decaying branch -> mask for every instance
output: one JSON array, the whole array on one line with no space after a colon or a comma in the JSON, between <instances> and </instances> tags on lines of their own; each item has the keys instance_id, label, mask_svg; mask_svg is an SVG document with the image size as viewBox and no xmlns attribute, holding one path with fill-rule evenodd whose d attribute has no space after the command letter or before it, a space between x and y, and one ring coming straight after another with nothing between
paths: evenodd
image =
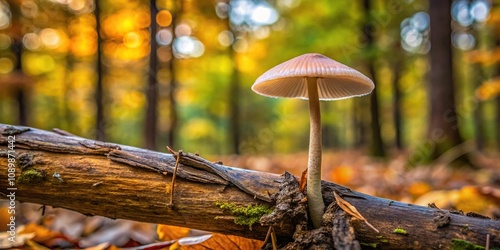
<instances>
[{"instance_id":1,"label":"decaying branch","mask_svg":"<svg viewBox=\"0 0 500 250\"><path fill-rule=\"evenodd\" d=\"M243 206L256 205L273 206L272 195L278 192L283 176L235 168L213 163L193 154L183 153L178 167L172 206L170 206L170 186L176 158L170 154L151 151L128 146L91 140L64 133L58 133L23 127L0 124L0 172L5 178L0 184L0 192L8 195L9 184L7 180L9 154L14 156L16 168L15 196L18 201L36 203L75 210L87 215L99 215L147 222L168 224L187 227L263 240L269 228L255 224L251 229L246 225L234 224L234 217L215 203L225 202ZM334 201L333 190L351 204L380 232L376 233L361 220L352 220L357 240L363 244L374 244L385 249L416 248L451 248L452 240L465 240L484 247L488 236L490 246L500 246L500 221L465 216L438 209L413 205L366 195L332 183L323 182L323 192L326 205ZM290 221L283 221L283 229L275 228L277 237L292 237L294 225L287 225ZM404 229L405 235L394 229ZM11 144L15 148L9 152Z\"/></svg>"}]
</instances>

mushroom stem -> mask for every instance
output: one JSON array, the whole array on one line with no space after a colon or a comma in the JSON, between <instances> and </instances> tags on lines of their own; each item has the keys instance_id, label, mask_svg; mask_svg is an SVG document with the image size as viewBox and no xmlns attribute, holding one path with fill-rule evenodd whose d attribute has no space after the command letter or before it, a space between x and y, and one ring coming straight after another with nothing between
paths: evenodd
<instances>
[{"instance_id":1,"label":"mushroom stem","mask_svg":"<svg viewBox=\"0 0 500 250\"><path fill-rule=\"evenodd\" d=\"M317 77L308 77L307 80L308 94L310 114L310 136L308 160L307 189L307 195L309 214L315 228L321 227L322 223L322 217L325 207L322 195L321 180L321 161L322 157L321 124L320 106L319 102Z\"/></svg>"}]
</instances>

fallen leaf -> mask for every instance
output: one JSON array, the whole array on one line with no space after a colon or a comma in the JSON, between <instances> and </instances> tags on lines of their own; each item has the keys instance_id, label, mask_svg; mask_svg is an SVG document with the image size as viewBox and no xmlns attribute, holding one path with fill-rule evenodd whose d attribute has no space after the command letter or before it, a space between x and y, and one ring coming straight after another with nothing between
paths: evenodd
<instances>
[{"instance_id":1,"label":"fallen leaf","mask_svg":"<svg viewBox=\"0 0 500 250\"><path fill-rule=\"evenodd\" d=\"M366 220L359 212L355 207L343 199L338 195L337 195L335 191L333 191L333 193L339 207L347 213L354 217L363 221L371 228L378 233L380 231L377 229Z\"/></svg>"},{"instance_id":2,"label":"fallen leaf","mask_svg":"<svg viewBox=\"0 0 500 250\"><path fill-rule=\"evenodd\" d=\"M59 239L61 239L69 242L70 241L66 236L59 232L53 231L50 230L43 226L32 223L30 223L25 225L24 229L21 233L25 234L29 234L32 233L35 235L32 240L43 245L51 247L53 245L51 244Z\"/></svg>"},{"instance_id":3,"label":"fallen leaf","mask_svg":"<svg viewBox=\"0 0 500 250\"><path fill-rule=\"evenodd\" d=\"M204 235L196 237L189 237L190 239L183 238L179 240L180 249L185 250L201 250L212 249L216 250L223 249L246 249L244 250L260 249L264 242L257 240L249 239L241 237L219 234L212 234L210 235ZM189 243L191 245L185 245Z\"/></svg>"},{"instance_id":4,"label":"fallen leaf","mask_svg":"<svg viewBox=\"0 0 500 250\"><path fill-rule=\"evenodd\" d=\"M189 234L190 230L189 228L175 226L158 224L157 229L158 239L162 241L176 240L185 237Z\"/></svg>"},{"instance_id":5,"label":"fallen leaf","mask_svg":"<svg viewBox=\"0 0 500 250\"><path fill-rule=\"evenodd\" d=\"M419 181L412 183L408 188L408 192L414 197L418 197L432 190L432 187L427 183L423 181Z\"/></svg>"}]
</instances>

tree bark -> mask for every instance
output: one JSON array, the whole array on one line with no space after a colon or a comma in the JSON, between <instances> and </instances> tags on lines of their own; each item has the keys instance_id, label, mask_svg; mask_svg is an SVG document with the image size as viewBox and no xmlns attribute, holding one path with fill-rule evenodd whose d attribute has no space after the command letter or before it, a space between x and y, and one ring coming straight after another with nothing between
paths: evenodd
<instances>
[{"instance_id":1,"label":"tree bark","mask_svg":"<svg viewBox=\"0 0 500 250\"><path fill-rule=\"evenodd\" d=\"M378 88L374 88L370 96L370 104L371 126L371 133L372 141L371 152L373 156L382 157L386 156L385 152L385 148L381 133L381 127L379 119L379 111ZM366 21L364 27L364 34L366 39L367 47L370 50L376 49L375 48L374 31L373 22L371 22L371 14L372 6L371 8L372 1L368 0L363 0L363 4ZM367 67L372 80L376 84L377 80L376 73L373 56L370 56L367 61Z\"/></svg>"},{"instance_id":2,"label":"tree bark","mask_svg":"<svg viewBox=\"0 0 500 250\"><path fill-rule=\"evenodd\" d=\"M400 79L402 74L403 68L403 61L399 55L395 62L393 66L393 77L392 81L393 93L393 120L395 135L395 145L398 150L403 150L402 133L402 113L401 109L402 101L402 95L400 87ZM400 46L396 46L396 49L401 50Z\"/></svg>"},{"instance_id":3,"label":"tree bark","mask_svg":"<svg viewBox=\"0 0 500 250\"><path fill-rule=\"evenodd\" d=\"M104 56L102 48L101 20L101 8L99 1L95 0L95 11L97 40L97 44L96 67L97 77L95 91L96 118L95 125L95 138L102 141L106 140L106 127L104 98L104 94L103 73L104 75L103 65L102 61Z\"/></svg>"},{"instance_id":4,"label":"tree bark","mask_svg":"<svg viewBox=\"0 0 500 250\"><path fill-rule=\"evenodd\" d=\"M278 175L229 167L209 162L196 155L187 153L181 154L175 186L173 206L169 206L170 183L176 159L174 155L110 143L95 141L62 133L56 133L25 127L17 127L0 124L0 172L7 174L9 159L15 159L16 182L11 187L7 181L0 182L0 191L6 195L15 192L16 201L44 204L74 210L90 216L95 215L182 226L263 240L268 229L259 225L253 225L251 231L248 226L235 225L233 216L218 208L216 202L224 201L244 206L259 204L273 206L271 195L278 192L282 177ZM323 193L326 205L332 202L334 190L359 210L362 215L381 232L376 234L360 220L353 220L357 240L368 245L373 243L385 249L420 248L425 250L439 245L443 249L451 249L452 239L463 239L482 246L486 245L486 235L490 234L490 246L500 246L500 221L454 214L444 210L413 205L366 195L332 183L323 182ZM283 221L283 229L276 228L278 237L292 237L294 225L289 221ZM393 233L396 228L406 229L407 235Z\"/></svg>"},{"instance_id":5,"label":"tree bark","mask_svg":"<svg viewBox=\"0 0 500 250\"><path fill-rule=\"evenodd\" d=\"M152 0L149 2L151 23L150 28L150 45L149 62L148 81L146 85L146 91L145 89L147 103L146 108L145 124L144 129L145 148L155 150L157 142L156 140L158 133L158 108L159 86L157 79L158 65L157 49L158 49L156 38L157 30L157 26L156 18L158 11L156 5L156 0Z\"/></svg>"},{"instance_id":6,"label":"tree bark","mask_svg":"<svg viewBox=\"0 0 500 250\"><path fill-rule=\"evenodd\" d=\"M430 40L431 44L430 57L430 80L429 84L430 108L429 125L427 134L428 140L432 143L432 147L427 157L422 157L431 160L435 159L450 149L464 142L459 132L459 118L456 112L455 101L455 89L453 76L451 38L451 10L452 0L443 0L441 1L429 1L430 28ZM467 161L465 157L458 158L463 162Z\"/></svg>"}]
</instances>

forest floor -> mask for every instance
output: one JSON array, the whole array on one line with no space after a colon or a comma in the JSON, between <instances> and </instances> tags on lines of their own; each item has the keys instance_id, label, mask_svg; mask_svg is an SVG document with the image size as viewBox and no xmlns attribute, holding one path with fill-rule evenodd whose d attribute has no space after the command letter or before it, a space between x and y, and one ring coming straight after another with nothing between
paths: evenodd
<instances>
[{"instance_id":1,"label":"forest floor","mask_svg":"<svg viewBox=\"0 0 500 250\"><path fill-rule=\"evenodd\" d=\"M386 160L373 158L360 151L332 151L324 153L322 178L364 193L385 198L426 206L433 202L437 207L445 209L457 209L466 212L474 212L494 218L500 218L500 155L474 153L471 158L480 169L450 169L445 163L424 166L408 167L408 154L400 152L391 152ZM231 236L213 235L209 240L205 232L182 228L121 220L113 220L98 216L90 217L65 209L46 207L43 217L39 204L20 204L20 214L16 213L19 233L19 249L48 249L56 247L95 249L117 249L127 247L146 246L145 249L169 249L172 245L183 243L177 240L187 236L195 236L194 244L181 249L197 249L210 248L211 244L227 241L237 242L238 245L246 245L245 249L259 249L261 242ZM242 156L211 156L206 158L213 161L222 161L224 165L280 174L287 171L299 177L307 164L307 153L298 153L291 155ZM5 201L0 208L0 231L8 231L3 227L8 223L9 215ZM14 247L9 241L7 233L0 233L0 249Z\"/></svg>"}]
</instances>

